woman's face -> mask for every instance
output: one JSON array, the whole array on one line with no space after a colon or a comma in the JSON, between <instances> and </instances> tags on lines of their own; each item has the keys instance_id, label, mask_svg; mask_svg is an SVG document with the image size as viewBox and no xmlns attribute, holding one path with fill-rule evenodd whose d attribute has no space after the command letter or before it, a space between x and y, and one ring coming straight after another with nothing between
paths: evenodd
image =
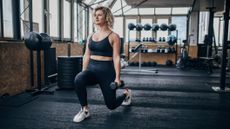
<instances>
[{"instance_id":1,"label":"woman's face","mask_svg":"<svg viewBox=\"0 0 230 129\"><path fill-rule=\"evenodd\" d=\"M94 20L94 24L98 25L102 25L106 23L105 15L102 10L97 10L94 14L93 18Z\"/></svg>"}]
</instances>

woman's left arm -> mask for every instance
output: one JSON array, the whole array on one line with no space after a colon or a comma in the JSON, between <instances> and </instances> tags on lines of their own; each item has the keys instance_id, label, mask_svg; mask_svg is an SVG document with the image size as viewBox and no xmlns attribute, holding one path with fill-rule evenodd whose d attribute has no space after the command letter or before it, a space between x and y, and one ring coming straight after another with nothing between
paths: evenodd
<instances>
[{"instance_id":1,"label":"woman's left arm","mask_svg":"<svg viewBox=\"0 0 230 129\"><path fill-rule=\"evenodd\" d=\"M113 32L113 36L111 36L112 38L113 54L113 59L114 65L116 76L116 77L114 81L118 83L120 83L120 66L121 68L120 61L120 43L121 45L120 41L120 38L118 34L114 33Z\"/></svg>"}]
</instances>

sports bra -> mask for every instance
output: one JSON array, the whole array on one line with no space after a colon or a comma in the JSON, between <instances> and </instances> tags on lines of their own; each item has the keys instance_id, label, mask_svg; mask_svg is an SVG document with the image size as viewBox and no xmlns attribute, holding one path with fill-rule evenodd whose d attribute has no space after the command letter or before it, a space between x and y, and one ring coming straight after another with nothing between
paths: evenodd
<instances>
[{"instance_id":1,"label":"sports bra","mask_svg":"<svg viewBox=\"0 0 230 129\"><path fill-rule=\"evenodd\" d=\"M104 56L112 57L113 53L113 49L109 41L109 38L108 38L111 33L114 33L112 32L107 35L109 36L107 36L103 39L99 41L94 41L92 40L92 36L90 37L88 47L90 49L91 53L91 55L95 55Z\"/></svg>"}]
</instances>

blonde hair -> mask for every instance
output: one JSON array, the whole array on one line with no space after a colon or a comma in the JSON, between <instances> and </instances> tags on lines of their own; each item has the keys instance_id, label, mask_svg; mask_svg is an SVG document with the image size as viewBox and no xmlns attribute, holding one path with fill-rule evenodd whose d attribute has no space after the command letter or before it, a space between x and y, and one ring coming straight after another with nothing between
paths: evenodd
<instances>
[{"instance_id":1,"label":"blonde hair","mask_svg":"<svg viewBox=\"0 0 230 129\"><path fill-rule=\"evenodd\" d=\"M105 14L105 18L107 22L107 25L111 28L113 28L114 21L114 17L110 9L110 8L103 6L99 6L95 8L93 13L95 16L96 11L100 10Z\"/></svg>"}]
</instances>

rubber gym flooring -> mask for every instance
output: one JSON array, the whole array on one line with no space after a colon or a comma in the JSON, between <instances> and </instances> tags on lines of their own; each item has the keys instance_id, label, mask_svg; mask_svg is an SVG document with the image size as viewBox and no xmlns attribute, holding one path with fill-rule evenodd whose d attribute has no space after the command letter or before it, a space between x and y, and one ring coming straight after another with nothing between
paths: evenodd
<instances>
[{"instance_id":1,"label":"rubber gym flooring","mask_svg":"<svg viewBox=\"0 0 230 129\"><path fill-rule=\"evenodd\" d=\"M158 68L159 73L154 73L151 69L145 68L145 71L133 71L138 67L130 67L122 71L122 78L125 82L127 87L132 89L133 96L132 105L127 107L122 106L112 111L106 108L100 89L96 86L92 86L88 88L88 98L91 116L90 118L80 123L73 123L72 119L79 110L80 106L79 102L75 93L73 90L55 90L56 86L52 87L50 90L54 89L55 91L53 95L40 94L35 96L25 95L30 93L24 93L13 97L15 98L14 103L19 97L24 95L27 101L17 104L0 105L0 129L230 129L230 93L217 93L212 90L211 86L218 86L220 73L218 69L214 70L214 73L209 74L204 70L195 70L183 71L173 68L162 67ZM228 74L227 81L227 86L230 86L230 78ZM122 93L122 88L117 91L118 95Z\"/></svg>"}]
</instances>

